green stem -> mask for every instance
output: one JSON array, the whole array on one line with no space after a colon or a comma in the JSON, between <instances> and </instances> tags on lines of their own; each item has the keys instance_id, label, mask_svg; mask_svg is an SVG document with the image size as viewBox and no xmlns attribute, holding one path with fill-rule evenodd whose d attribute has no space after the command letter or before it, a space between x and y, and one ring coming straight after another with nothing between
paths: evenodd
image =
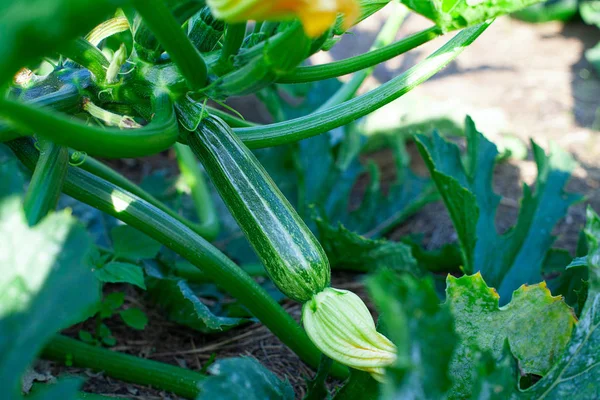
<instances>
[{"instance_id":1,"label":"green stem","mask_svg":"<svg viewBox=\"0 0 600 400\"><path fill-rule=\"evenodd\" d=\"M171 58L178 68L192 90L198 90L206 86L207 80L207 67L202 57L187 36L163 0L132 0L132 3L143 19L146 24L169 54Z\"/></svg>"},{"instance_id":2,"label":"green stem","mask_svg":"<svg viewBox=\"0 0 600 400\"><path fill-rule=\"evenodd\" d=\"M224 42L219 60L220 63L229 63L230 57L235 56L238 52L242 44L245 37L246 29L246 23L240 23L238 24L228 24L227 27L224 39Z\"/></svg>"},{"instance_id":3,"label":"green stem","mask_svg":"<svg viewBox=\"0 0 600 400\"><path fill-rule=\"evenodd\" d=\"M83 162L76 166L88 172L128 191L146 201L167 214L181 223L189 227L204 238L209 241L215 240L218 233L214 228L209 225L201 224L195 224L173 210L131 181L111 168L89 156L86 156Z\"/></svg>"},{"instance_id":4,"label":"green stem","mask_svg":"<svg viewBox=\"0 0 600 400\"><path fill-rule=\"evenodd\" d=\"M442 34L440 28L436 27L432 27L410 36L396 43L350 58L322 65L299 67L289 74L278 78L278 83L303 83L333 78L352 73L374 66L398 56L436 38Z\"/></svg>"},{"instance_id":5,"label":"green stem","mask_svg":"<svg viewBox=\"0 0 600 400\"><path fill-rule=\"evenodd\" d=\"M252 127L260 125L237 117L230 114L222 110L208 106L206 106L206 110L211 114L219 117L225 121L230 127Z\"/></svg>"},{"instance_id":6,"label":"green stem","mask_svg":"<svg viewBox=\"0 0 600 400\"><path fill-rule=\"evenodd\" d=\"M312 343L303 330L289 314L260 286L247 274L221 252L186 226L144 200L106 181L78 168L69 168L63 188L64 193L114 217L132 226L168 247L203 271L218 285L234 297L279 338L306 362L316 368L319 363L320 353ZM7 143L24 165L30 169L34 168L38 158L37 152L27 138L21 138ZM337 364L333 368L333 374L338 377L348 376L347 367Z\"/></svg>"},{"instance_id":7,"label":"green stem","mask_svg":"<svg viewBox=\"0 0 600 400\"><path fill-rule=\"evenodd\" d=\"M129 24L127 18L123 16L119 16L105 21L94 28L85 38L88 41L94 46L98 46L101 41L113 35L118 33L123 32L129 29Z\"/></svg>"},{"instance_id":8,"label":"green stem","mask_svg":"<svg viewBox=\"0 0 600 400\"><path fill-rule=\"evenodd\" d=\"M48 213L56 208L62 189L63 182L69 165L69 158L68 149L64 147L56 145L49 141L41 139L38 142L40 149L40 158L33 173L31 181L24 198L24 210L29 226L34 226L45 217Z\"/></svg>"},{"instance_id":9,"label":"green stem","mask_svg":"<svg viewBox=\"0 0 600 400\"><path fill-rule=\"evenodd\" d=\"M271 147L294 142L324 133L336 128L347 124L376 110L400 97L428 79L451 62L491 24L487 22L465 29L459 33L426 59L401 75L378 87L370 92L338 105L306 116L278 123L250 128L236 128L235 131L249 148Z\"/></svg>"},{"instance_id":10,"label":"green stem","mask_svg":"<svg viewBox=\"0 0 600 400\"><path fill-rule=\"evenodd\" d=\"M216 238L220 230L220 226L216 209L202 171L199 166L194 154L188 146L176 142L175 149L178 163L182 177L191 190L191 196L201 225L206 232L209 232L211 237Z\"/></svg>"},{"instance_id":11,"label":"green stem","mask_svg":"<svg viewBox=\"0 0 600 400\"><path fill-rule=\"evenodd\" d=\"M178 135L178 127L170 97L162 92L155 100L154 109L156 113L152 121L143 128L125 130L91 126L65 117L54 112L13 100L5 99L0 99L0 114L11 120L18 126L27 131L36 133L53 141L58 144L74 148L93 155L116 158L139 157L158 153L169 148L176 142Z\"/></svg>"},{"instance_id":12,"label":"green stem","mask_svg":"<svg viewBox=\"0 0 600 400\"><path fill-rule=\"evenodd\" d=\"M61 53L66 57L72 60L90 71L99 82L104 82L106 77L106 71L109 66L109 62L100 50L88 41L82 38L78 38L65 45Z\"/></svg>"},{"instance_id":13,"label":"green stem","mask_svg":"<svg viewBox=\"0 0 600 400\"><path fill-rule=\"evenodd\" d=\"M369 76L374 72L375 64L354 74L350 80L346 83L332 96L315 111L317 112L322 111L351 99ZM381 47L389 45L394 39L404 20L408 14L408 9L403 5L394 3L392 13L382 28L371 47L371 51L375 51Z\"/></svg>"},{"instance_id":14,"label":"green stem","mask_svg":"<svg viewBox=\"0 0 600 400\"><path fill-rule=\"evenodd\" d=\"M54 110L66 112L79 110L81 107L81 96L78 89L73 85L66 85L57 91L37 98L30 103L39 106L45 106L53 108ZM0 143L15 139L22 136L19 132L10 125L1 121L0 122Z\"/></svg>"},{"instance_id":15,"label":"green stem","mask_svg":"<svg viewBox=\"0 0 600 400\"><path fill-rule=\"evenodd\" d=\"M95 371L103 372L108 376L125 381L141 385L148 385L158 389L167 391L186 398L195 399L200 392L200 386L206 376L196 372L167 364L109 350L99 347L89 345L77 340L60 335L56 335L45 347L40 357L80 368L89 368Z\"/></svg>"}]
</instances>

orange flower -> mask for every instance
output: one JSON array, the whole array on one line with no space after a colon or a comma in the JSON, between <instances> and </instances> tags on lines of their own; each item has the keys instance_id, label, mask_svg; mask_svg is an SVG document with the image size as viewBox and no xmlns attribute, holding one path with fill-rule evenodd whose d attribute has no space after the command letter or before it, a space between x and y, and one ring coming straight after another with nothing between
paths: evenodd
<instances>
[{"instance_id":1,"label":"orange flower","mask_svg":"<svg viewBox=\"0 0 600 400\"><path fill-rule=\"evenodd\" d=\"M346 30L352 25L359 15L359 6L357 0L207 0L207 4L216 18L232 23L236 23L251 20L261 21L270 20L282 20L298 18L302 21L306 34L311 37L317 37L326 31L335 21L338 14L344 14L344 22L343 26Z\"/></svg>"}]
</instances>

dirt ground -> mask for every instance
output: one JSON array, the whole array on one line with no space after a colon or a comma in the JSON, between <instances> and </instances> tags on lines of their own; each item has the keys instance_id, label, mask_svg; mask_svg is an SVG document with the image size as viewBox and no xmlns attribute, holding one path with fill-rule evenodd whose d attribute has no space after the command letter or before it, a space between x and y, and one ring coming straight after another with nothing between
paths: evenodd
<instances>
[{"instance_id":1,"label":"dirt ground","mask_svg":"<svg viewBox=\"0 0 600 400\"><path fill-rule=\"evenodd\" d=\"M531 25L507 18L500 18L452 64L435 77L371 118L372 126L391 127L423 118L448 117L460 126L466 114L472 115L480 130L495 141L501 143L508 134L526 143L531 138L546 149L552 140L572 154L581 163L567 189L586 195L587 202L600 211L600 169L598 132L592 128L600 128L600 79L585 60L583 52L600 41L600 31L583 23ZM116 350L199 370L214 352L218 357L251 355L280 376L290 379L300 399L304 391L304 377L312 377L312 372L262 326L257 324L246 326L216 337L206 336L164 320L157 311L140 302L140 294L129 288L127 302L145 308L150 318L150 325L142 332L133 332L115 321L110 325L117 339ZM501 204L497 218L499 228L504 231L513 223L517 215L522 182L531 183L535 180L535 167L530 154L523 160L514 160L498 165L494 185L497 192L505 197ZM456 238L442 203L429 205L390 235L393 240L408 232L425 234L428 247L435 248ZM348 35L330 53L315 55L313 62L321 63L361 53L368 49L387 14L383 12L362 23L354 34ZM173 399L167 394L120 382L96 373L74 369L67 370L89 377L85 389L89 391L119 397L142 399ZM408 69L440 45L446 39L439 39L379 67L361 90L366 91ZM556 246L573 250L585 216L585 203L571 208L567 217L555 231L559 235ZM121 170L137 178L153 169L172 166L169 158L160 157L147 160L128 160L120 164ZM267 119L264 109L252 99L238 99L232 102L249 120L262 121ZM399 38L430 26L428 22L417 16L410 16L402 27ZM361 290L358 278L352 275L343 274L335 277L336 286ZM286 302L285 307L297 318L300 306ZM41 368L55 373L65 369L52 364L43 364ZM384 152L376 155L384 165L388 155ZM419 169L418 161L415 154L415 166ZM424 109L428 115L420 115Z\"/></svg>"}]
</instances>

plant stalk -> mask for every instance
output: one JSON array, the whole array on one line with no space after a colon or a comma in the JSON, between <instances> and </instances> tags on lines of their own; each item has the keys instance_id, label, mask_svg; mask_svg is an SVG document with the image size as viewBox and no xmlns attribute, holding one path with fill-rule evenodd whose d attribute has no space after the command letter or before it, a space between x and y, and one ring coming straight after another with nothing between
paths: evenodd
<instances>
[{"instance_id":1,"label":"plant stalk","mask_svg":"<svg viewBox=\"0 0 600 400\"><path fill-rule=\"evenodd\" d=\"M55 209L59 199L62 189L63 182L69 165L69 156L68 149L46 140L42 139L38 141L40 149L40 158L36 166L30 183L24 198L24 209L27 221L30 226L34 226L44 218L47 214Z\"/></svg>"},{"instance_id":2,"label":"plant stalk","mask_svg":"<svg viewBox=\"0 0 600 400\"><path fill-rule=\"evenodd\" d=\"M142 128L125 130L92 126L72 120L54 112L10 99L0 99L0 114L9 119L19 127L29 132L34 132L58 144L94 155L112 158L118 158L139 157L158 153L169 148L176 142L179 132L176 118L171 100L168 94L162 92L155 100L154 105L155 115L151 122Z\"/></svg>"},{"instance_id":3,"label":"plant stalk","mask_svg":"<svg viewBox=\"0 0 600 400\"><path fill-rule=\"evenodd\" d=\"M294 142L318 135L347 124L374 111L404 95L425 81L438 72L451 62L489 26L491 22L487 22L465 29L459 33L426 59L401 75L378 87L370 92L333 107L302 117L286 121L258 127L233 129L249 148L258 148L271 147Z\"/></svg>"},{"instance_id":4,"label":"plant stalk","mask_svg":"<svg viewBox=\"0 0 600 400\"><path fill-rule=\"evenodd\" d=\"M321 65L311 66L302 66L297 68L289 74L278 78L278 83L304 83L333 78L359 71L363 69L375 66L409 51L442 35L441 29L436 26L427 29L417 33L399 41L354 57Z\"/></svg>"},{"instance_id":5,"label":"plant stalk","mask_svg":"<svg viewBox=\"0 0 600 400\"><path fill-rule=\"evenodd\" d=\"M195 399L200 392L200 385L206 377L197 372L159 362L121 353L90 345L62 335L57 335L45 346L40 357L71 366L82 368L89 368L98 372L103 372L108 376L128 382L141 385L147 385L158 389L167 391L186 398Z\"/></svg>"},{"instance_id":6,"label":"plant stalk","mask_svg":"<svg viewBox=\"0 0 600 400\"><path fill-rule=\"evenodd\" d=\"M145 23L166 50L175 64L177 65L181 73L186 80L191 90L199 90L206 86L207 80L207 67L202 57L187 36L163 0L132 0L132 3L143 19Z\"/></svg>"},{"instance_id":7,"label":"plant stalk","mask_svg":"<svg viewBox=\"0 0 600 400\"><path fill-rule=\"evenodd\" d=\"M202 171L194 154L188 146L176 142L175 148L178 164L182 178L190 189L192 198L198 217L200 224L211 237L216 238L220 230L220 225L216 209Z\"/></svg>"},{"instance_id":8,"label":"plant stalk","mask_svg":"<svg viewBox=\"0 0 600 400\"><path fill-rule=\"evenodd\" d=\"M90 71L99 82L104 82L106 78L106 71L109 66L109 62L100 50L88 41L82 38L78 38L65 45L61 52L64 56L72 60Z\"/></svg>"}]
</instances>

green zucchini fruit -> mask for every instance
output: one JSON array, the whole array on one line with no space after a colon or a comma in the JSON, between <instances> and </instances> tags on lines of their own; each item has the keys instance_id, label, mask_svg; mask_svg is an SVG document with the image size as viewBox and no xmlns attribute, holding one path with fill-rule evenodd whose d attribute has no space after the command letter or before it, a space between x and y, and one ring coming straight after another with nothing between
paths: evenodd
<instances>
[{"instance_id":1,"label":"green zucchini fruit","mask_svg":"<svg viewBox=\"0 0 600 400\"><path fill-rule=\"evenodd\" d=\"M278 288L287 296L297 301L304 303L330 285L330 266L323 249L312 233L280 191L251 151L247 148L226 123L216 116L210 116L202 120L195 132L191 133L188 142L193 151L199 158L213 183L264 265L269 276Z\"/></svg>"}]
</instances>

